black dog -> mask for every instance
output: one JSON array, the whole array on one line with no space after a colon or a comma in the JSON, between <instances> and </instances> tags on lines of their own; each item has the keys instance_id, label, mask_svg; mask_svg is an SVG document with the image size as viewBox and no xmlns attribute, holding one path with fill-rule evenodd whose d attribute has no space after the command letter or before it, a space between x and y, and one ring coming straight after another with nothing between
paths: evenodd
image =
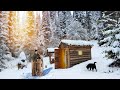
<instances>
[{"instance_id":1,"label":"black dog","mask_svg":"<svg viewBox=\"0 0 120 90\"><path fill-rule=\"evenodd\" d=\"M85 67L89 70L93 70L92 71L95 69L97 71L95 63L96 63L95 61L94 63L90 63Z\"/></svg>"}]
</instances>

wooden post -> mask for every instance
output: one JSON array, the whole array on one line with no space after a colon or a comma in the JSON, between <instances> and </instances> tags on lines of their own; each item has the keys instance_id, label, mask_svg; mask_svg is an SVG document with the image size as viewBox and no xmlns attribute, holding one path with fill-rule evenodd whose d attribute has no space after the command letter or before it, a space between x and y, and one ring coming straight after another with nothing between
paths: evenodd
<instances>
[{"instance_id":1,"label":"wooden post","mask_svg":"<svg viewBox=\"0 0 120 90\"><path fill-rule=\"evenodd\" d=\"M50 64L52 64L51 59L51 53L49 53L49 56Z\"/></svg>"},{"instance_id":2,"label":"wooden post","mask_svg":"<svg viewBox=\"0 0 120 90\"><path fill-rule=\"evenodd\" d=\"M69 54L69 48L66 48L65 52L66 54L66 68L69 68L70 67L70 63L69 58L70 57Z\"/></svg>"},{"instance_id":3,"label":"wooden post","mask_svg":"<svg viewBox=\"0 0 120 90\"><path fill-rule=\"evenodd\" d=\"M91 49L92 47L90 45L90 61L92 57L91 53Z\"/></svg>"}]
</instances>

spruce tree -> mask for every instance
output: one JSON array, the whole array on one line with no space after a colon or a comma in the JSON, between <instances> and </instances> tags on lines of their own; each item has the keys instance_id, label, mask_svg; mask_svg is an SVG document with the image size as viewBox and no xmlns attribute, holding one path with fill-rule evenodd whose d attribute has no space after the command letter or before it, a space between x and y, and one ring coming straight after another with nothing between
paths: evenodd
<instances>
[{"instance_id":1,"label":"spruce tree","mask_svg":"<svg viewBox=\"0 0 120 90\"><path fill-rule=\"evenodd\" d=\"M6 64L5 66L6 61L9 61L14 58L11 57L11 53L8 46L9 37L8 28L8 11L0 11L0 68L3 69L1 68L6 68Z\"/></svg>"},{"instance_id":2,"label":"spruce tree","mask_svg":"<svg viewBox=\"0 0 120 90\"><path fill-rule=\"evenodd\" d=\"M43 52L46 56L47 53L46 53L48 46L49 48L50 42L51 32L50 25L49 17L50 19L49 15L49 11L42 11L42 27L40 31L41 35L40 33L40 37L41 41L40 39L41 45L43 48Z\"/></svg>"},{"instance_id":3,"label":"spruce tree","mask_svg":"<svg viewBox=\"0 0 120 90\"><path fill-rule=\"evenodd\" d=\"M120 57L120 22L119 24L120 20L120 12L118 11L104 11L102 16L102 20L101 18L100 22L103 22L104 28L100 31L102 31L102 36L103 36L101 40L99 41L99 45L102 46L106 47L105 53L107 58L114 59L119 59Z\"/></svg>"},{"instance_id":4,"label":"spruce tree","mask_svg":"<svg viewBox=\"0 0 120 90\"><path fill-rule=\"evenodd\" d=\"M59 37L60 41L62 39L66 39L67 37L67 32L65 28L69 25L70 25L72 16L70 11L60 11L56 12L58 13L57 28L56 32Z\"/></svg>"},{"instance_id":5,"label":"spruce tree","mask_svg":"<svg viewBox=\"0 0 120 90\"><path fill-rule=\"evenodd\" d=\"M17 57L18 55L18 48L21 46L17 43L20 43L18 42L19 40L18 36L19 38L19 34L17 33L19 30L18 26L17 25L17 11L9 11L8 18L8 23L9 37L9 41L8 46L9 44L10 52L11 52L13 57Z\"/></svg>"},{"instance_id":6,"label":"spruce tree","mask_svg":"<svg viewBox=\"0 0 120 90\"><path fill-rule=\"evenodd\" d=\"M27 11L26 14L26 22L25 20L26 24L25 26L26 28L25 27L26 35L26 39L24 45L24 47L23 47L26 54L30 54L31 55L32 54L34 50L38 48L37 45L37 32L35 28L35 19L34 12L32 11Z\"/></svg>"}]
</instances>

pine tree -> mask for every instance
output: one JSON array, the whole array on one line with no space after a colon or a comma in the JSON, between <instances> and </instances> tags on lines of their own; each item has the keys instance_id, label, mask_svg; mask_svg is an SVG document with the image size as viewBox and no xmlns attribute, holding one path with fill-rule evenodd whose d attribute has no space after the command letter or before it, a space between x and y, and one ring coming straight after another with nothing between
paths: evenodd
<instances>
[{"instance_id":1,"label":"pine tree","mask_svg":"<svg viewBox=\"0 0 120 90\"><path fill-rule=\"evenodd\" d=\"M100 14L100 18L98 19L98 21L97 21L97 28L98 28L98 39L97 39L98 40L98 44L100 42L100 40L102 40L104 37L102 31L104 27L104 22L101 20L102 18L103 11L101 12L101 14ZM100 44L99 45L100 45Z\"/></svg>"},{"instance_id":2,"label":"pine tree","mask_svg":"<svg viewBox=\"0 0 120 90\"><path fill-rule=\"evenodd\" d=\"M83 27L79 21L77 21L73 20L71 24L66 28L67 34L67 38L73 40L87 40L87 30L83 28Z\"/></svg>"},{"instance_id":3,"label":"pine tree","mask_svg":"<svg viewBox=\"0 0 120 90\"><path fill-rule=\"evenodd\" d=\"M41 25L41 20L40 13L41 12L37 11L35 13L35 28L37 32L37 37L40 31Z\"/></svg>"},{"instance_id":4,"label":"pine tree","mask_svg":"<svg viewBox=\"0 0 120 90\"><path fill-rule=\"evenodd\" d=\"M17 18L15 19L15 23L14 26L15 26L14 32L13 35L14 35L14 42L15 42L15 50L14 52L16 57L18 57L23 50L24 44L26 40L26 36L28 36L26 35L26 30L25 30L25 20L26 20L26 18L24 18L26 13L25 11L16 11L16 15L14 15L14 18ZM21 13L25 13L21 16ZM23 15L24 15L24 16ZM23 19L24 18L24 19Z\"/></svg>"},{"instance_id":5,"label":"pine tree","mask_svg":"<svg viewBox=\"0 0 120 90\"><path fill-rule=\"evenodd\" d=\"M101 13L100 11L73 11L73 16L74 20L80 22L83 27L83 28L87 30L87 39L89 40L93 40L99 38L97 37L98 35L98 29L97 22L100 17Z\"/></svg>"},{"instance_id":6,"label":"pine tree","mask_svg":"<svg viewBox=\"0 0 120 90\"><path fill-rule=\"evenodd\" d=\"M19 31L19 27L17 30L18 25L17 24L17 11L9 11L8 18L9 21L8 22L9 38L9 44L10 52L11 52L13 57L17 57L18 55L18 48L21 46L17 44L20 42L18 42L19 40L18 36L19 38L19 34L17 32Z\"/></svg>"},{"instance_id":7,"label":"pine tree","mask_svg":"<svg viewBox=\"0 0 120 90\"><path fill-rule=\"evenodd\" d=\"M102 46L107 47L109 48L105 50L106 56L106 57L114 59L116 59L120 58L120 25L119 21L120 23L120 17L119 19L120 15L120 12L118 11L104 11L102 16L102 20L101 18L100 22L103 22L104 28L102 30L102 36L103 36L101 40L99 41L99 45Z\"/></svg>"},{"instance_id":8,"label":"pine tree","mask_svg":"<svg viewBox=\"0 0 120 90\"><path fill-rule=\"evenodd\" d=\"M39 54L43 55L43 47L42 44L44 40L41 39L44 39L44 38L41 38L41 34L43 34L41 32L42 25L41 25L42 24L42 19L40 15L40 11L35 11L34 13L35 13L35 30L36 30L36 34L37 36L36 36L36 46L38 47L37 49L38 49ZM42 41L41 40L42 40Z\"/></svg>"},{"instance_id":9,"label":"pine tree","mask_svg":"<svg viewBox=\"0 0 120 90\"><path fill-rule=\"evenodd\" d=\"M50 19L49 15L49 11L42 11L42 16L43 14L42 21L42 27L40 33L41 33L40 36L42 40L40 41L43 43L41 43L43 47L44 45L43 49L44 47L43 51L45 55L46 53L46 49L49 47L50 43L51 32L50 25L49 17Z\"/></svg>"},{"instance_id":10,"label":"pine tree","mask_svg":"<svg viewBox=\"0 0 120 90\"><path fill-rule=\"evenodd\" d=\"M80 22L83 26L83 28L85 28L87 23L86 22L86 13L87 15L86 11L73 11L73 16L74 20Z\"/></svg>"},{"instance_id":11,"label":"pine tree","mask_svg":"<svg viewBox=\"0 0 120 90\"><path fill-rule=\"evenodd\" d=\"M50 43L50 47L57 47L58 46L60 41L58 36L56 34L57 27L56 23L58 22L56 22L58 18L57 17L57 11L49 11L50 15L50 20L49 18L50 22L50 26L51 32Z\"/></svg>"},{"instance_id":12,"label":"pine tree","mask_svg":"<svg viewBox=\"0 0 120 90\"><path fill-rule=\"evenodd\" d=\"M58 18L57 23L57 28L56 33L61 41L61 39L66 39L67 37L67 32L65 28L69 25L70 25L72 16L70 11L59 11L57 12L58 14L57 20Z\"/></svg>"},{"instance_id":13,"label":"pine tree","mask_svg":"<svg viewBox=\"0 0 120 90\"><path fill-rule=\"evenodd\" d=\"M91 34L90 35L91 37L89 38L93 39L91 40L98 39L98 29L99 31L98 26L98 22L97 24L98 21L101 17L101 11L90 11L90 17L89 15L90 19L89 17L90 21L89 23L91 27L90 30L91 28L90 32Z\"/></svg>"},{"instance_id":14,"label":"pine tree","mask_svg":"<svg viewBox=\"0 0 120 90\"><path fill-rule=\"evenodd\" d=\"M26 26L25 30L26 34L26 39L24 45L24 47L23 47L26 54L31 54L34 50L38 48L37 45L37 32L35 28L35 19L34 12L32 11L27 11L26 14L26 23L25 28Z\"/></svg>"},{"instance_id":15,"label":"pine tree","mask_svg":"<svg viewBox=\"0 0 120 90\"><path fill-rule=\"evenodd\" d=\"M11 57L11 55L8 45L9 38L8 31L8 11L0 11L0 68L6 68L5 61L8 61L12 59L10 58L14 59Z\"/></svg>"}]
</instances>

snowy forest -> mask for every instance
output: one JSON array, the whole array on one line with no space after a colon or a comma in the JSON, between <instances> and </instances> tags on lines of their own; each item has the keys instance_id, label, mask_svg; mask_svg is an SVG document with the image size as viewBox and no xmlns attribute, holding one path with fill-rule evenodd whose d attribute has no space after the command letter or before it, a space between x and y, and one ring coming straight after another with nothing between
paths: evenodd
<instances>
[{"instance_id":1,"label":"snowy forest","mask_svg":"<svg viewBox=\"0 0 120 90\"><path fill-rule=\"evenodd\" d=\"M60 43L60 41L64 39L75 40L96 41L99 46L99 47L104 48L103 52L101 53L104 53L104 57L108 59L112 59L112 62L118 63L120 63L120 11L0 11L0 70L2 70L8 68L8 64L6 63L16 60L19 56L21 52L25 52L28 61L31 62L31 57L35 49L39 49L38 50L42 57L46 57L47 55L47 48L51 48L58 47ZM120 66L119 64L117 65Z\"/></svg>"}]
</instances>

